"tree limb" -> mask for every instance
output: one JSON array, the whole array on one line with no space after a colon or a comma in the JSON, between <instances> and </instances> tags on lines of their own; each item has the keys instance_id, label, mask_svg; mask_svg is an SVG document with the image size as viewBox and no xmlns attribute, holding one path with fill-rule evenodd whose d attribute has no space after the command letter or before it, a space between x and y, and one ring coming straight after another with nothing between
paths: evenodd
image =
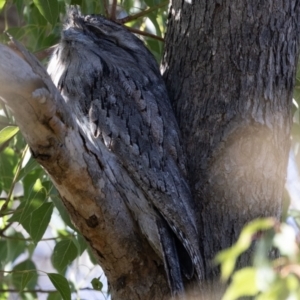
<instances>
[{"instance_id":1,"label":"tree limb","mask_svg":"<svg viewBox=\"0 0 300 300\"><path fill-rule=\"evenodd\" d=\"M119 194L110 192L116 189L111 187L118 183L115 177L117 171L117 164L111 159L108 166L101 163L101 157L105 156L108 150L96 148L93 144L78 127L65 102L48 75L37 59L16 42L17 46L22 54L23 59L9 48L0 44L0 97L12 111L19 126L36 160L46 169L59 192L64 203L74 223L89 243L107 276L112 288L112 295L117 299L164 299L168 293L168 287L160 260L145 240ZM141 282L141 278L148 279ZM137 291L134 286L139 287Z\"/></svg>"}]
</instances>

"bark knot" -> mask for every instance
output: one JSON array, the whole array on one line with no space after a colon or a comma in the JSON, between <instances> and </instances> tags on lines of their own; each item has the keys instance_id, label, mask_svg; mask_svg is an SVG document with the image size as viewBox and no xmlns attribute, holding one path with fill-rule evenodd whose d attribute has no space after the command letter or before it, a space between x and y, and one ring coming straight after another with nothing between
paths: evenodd
<instances>
[{"instance_id":1,"label":"bark knot","mask_svg":"<svg viewBox=\"0 0 300 300\"><path fill-rule=\"evenodd\" d=\"M87 220L86 218L86 223L90 228L94 228L99 225L98 218L95 216L97 215L94 215L90 216Z\"/></svg>"}]
</instances>

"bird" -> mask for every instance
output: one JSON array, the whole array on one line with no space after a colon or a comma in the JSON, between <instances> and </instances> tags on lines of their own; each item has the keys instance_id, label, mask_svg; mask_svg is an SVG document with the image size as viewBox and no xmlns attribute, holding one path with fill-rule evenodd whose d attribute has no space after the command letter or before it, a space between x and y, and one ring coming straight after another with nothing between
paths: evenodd
<instances>
[{"instance_id":1,"label":"bird","mask_svg":"<svg viewBox=\"0 0 300 300\"><path fill-rule=\"evenodd\" d=\"M95 14L83 15L78 6L69 6L61 34L61 38L48 63L48 73L69 107L78 125L95 146L105 150L104 165L110 158L116 161L114 173L116 178L115 190L119 193L134 217L143 235L163 262L168 283L172 296L184 293L184 278L189 280L196 278L198 283L204 279L204 266L200 248L200 242L191 190L188 184L185 158L179 129L164 82L155 58L140 39L121 24ZM125 178L135 185L135 192L130 192L121 181Z\"/></svg>"}]
</instances>

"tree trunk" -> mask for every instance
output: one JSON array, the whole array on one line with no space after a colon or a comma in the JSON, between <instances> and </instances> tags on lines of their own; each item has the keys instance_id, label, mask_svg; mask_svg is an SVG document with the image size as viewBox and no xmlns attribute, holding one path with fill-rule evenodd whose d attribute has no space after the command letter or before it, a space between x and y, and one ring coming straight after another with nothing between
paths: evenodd
<instances>
[{"instance_id":1,"label":"tree trunk","mask_svg":"<svg viewBox=\"0 0 300 300\"><path fill-rule=\"evenodd\" d=\"M182 133L188 157L189 179L197 205L202 252L206 262L205 270L207 279L216 278L218 272L210 266L211 260L219 250L229 246L236 240L242 226L248 221L259 216L272 215L279 216L289 144L289 134L291 122L290 106L299 44L299 2L293 1L182 1L174 0L171 7L168 31L166 39L164 65L166 81ZM105 196L111 191L110 186L102 186L101 177L113 176L114 162L107 166L101 165L101 156L106 152L95 148L78 129L62 99L44 71L25 53L26 59L30 66L1 45L0 74L0 97L5 100L12 110L18 123L38 162L47 170L60 193L73 221L89 242L111 285L113 299L167 299L169 291L162 263L142 235L119 194ZM250 258L246 255L240 264L246 264ZM211 299L217 299L216 292ZM112 179L111 184L119 184Z\"/></svg>"},{"instance_id":2,"label":"tree trunk","mask_svg":"<svg viewBox=\"0 0 300 300\"><path fill-rule=\"evenodd\" d=\"M270 216L280 216L290 141L292 94L299 50L299 34L300 8L299 1L242 1L238 0L218 1L183 1L173 0L170 12L163 69L170 96L183 136L188 158L189 180L198 209L200 236L203 256L206 263L206 277L213 280L218 274L218 269L213 267L211 262L217 252L235 242L244 224L257 217ZM250 257L249 253L240 260L240 265L248 264Z\"/></svg>"}]
</instances>

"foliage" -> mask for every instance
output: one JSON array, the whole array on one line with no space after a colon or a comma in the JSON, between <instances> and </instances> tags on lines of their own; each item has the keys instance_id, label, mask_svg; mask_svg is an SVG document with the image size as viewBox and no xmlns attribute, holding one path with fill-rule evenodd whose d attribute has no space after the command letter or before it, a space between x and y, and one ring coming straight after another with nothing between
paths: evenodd
<instances>
[{"instance_id":1,"label":"foliage","mask_svg":"<svg viewBox=\"0 0 300 300\"><path fill-rule=\"evenodd\" d=\"M77 284L76 276L71 280L71 266L79 269L79 259L88 253L91 262L84 267L92 269L91 265L96 263L83 237L77 231L72 224L59 197L48 176L33 158L11 114L0 101L0 256L0 299L7 299L9 292L19 293L19 299L30 299L39 298L39 293L44 292L48 293L48 299L69 299L81 296L80 291L83 287ZM111 2L91 0L0 0L0 17L4 22L3 29L20 41L46 63L50 48L59 41L62 21L64 17L66 5L79 5L83 13L100 13L111 17L118 16L120 20L136 32L145 32L141 37L159 61L162 53L162 34L165 30L167 1L155 0L120 0ZM89 282L83 280L84 290L91 290L95 293L100 293L106 298L102 291L107 288L101 272ZM52 252L50 265L45 269L38 268L35 259L38 252L50 246ZM46 274L52 285L52 289L46 290L39 288ZM8 42L7 35L3 32L0 36L0 42Z\"/></svg>"},{"instance_id":2,"label":"foliage","mask_svg":"<svg viewBox=\"0 0 300 300\"><path fill-rule=\"evenodd\" d=\"M233 300L238 299L243 296L255 296L255 299L264 300L300 299L300 261L299 240L297 240L295 229L285 223L281 223L271 217L264 219L258 219L250 223L243 229L239 239L231 248L224 250L217 255L215 262L221 264L221 272L223 280L231 279L230 284L223 297L222 300ZM254 252L252 265L238 270L234 270L238 257L248 248L252 242L255 248ZM270 253L275 251L279 251L280 257L273 259L270 258Z\"/></svg>"}]
</instances>

